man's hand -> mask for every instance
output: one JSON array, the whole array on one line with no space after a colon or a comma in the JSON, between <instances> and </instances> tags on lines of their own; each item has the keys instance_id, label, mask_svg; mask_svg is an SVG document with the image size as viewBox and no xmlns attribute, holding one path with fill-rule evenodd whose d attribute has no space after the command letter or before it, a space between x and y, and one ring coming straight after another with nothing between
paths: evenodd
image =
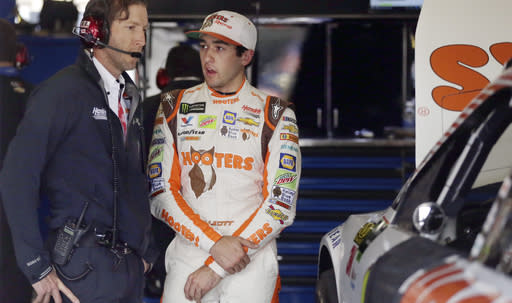
<instances>
[{"instance_id":1,"label":"man's hand","mask_svg":"<svg viewBox=\"0 0 512 303\"><path fill-rule=\"evenodd\" d=\"M54 269L48 275L41 280L37 282L32 285L36 293L36 297L33 299L32 303L46 303L50 302L50 298L54 297L53 298L55 303L62 303L62 299L60 293L61 292L74 303L80 303L79 299L66 287L58 277Z\"/></svg>"},{"instance_id":2,"label":"man's hand","mask_svg":"<svg viewBox=\"0 0 512 303\"><path fill-rule=\"evenodd\" d=\"M149 270L151 269L151 265L150 264L146 262L144 258L142 258L142 260L144 267L144 273L145 275L148 271Z\"/></svg>"},{"instance_id":3,"label":"man's hand","mask_svg":"<svg viewBox=\"0 0 512 303\"><path fill-rule=\"evenodd\" d=\"M221 277L218 275L206 265L204 265L191 274L189 276L185 285L184 291L185 295L188 300L193 300L197 303L200 303L201 299L206 293L212 289L221 281Z\"/></svg>"},{"instance_id":4,"label":"man's hand","mask_svg":"<svg viewBox=\"0 0 512 303\"><path fill-rule=\"evenodd\" d=\"M259 246L252 242L241 237L224 236L216 242L210 249L210 254L219 265L230 274L233 274L242 270L251 261L246 253L246 248L256 249Z\"/></svg>"}]
</instances>

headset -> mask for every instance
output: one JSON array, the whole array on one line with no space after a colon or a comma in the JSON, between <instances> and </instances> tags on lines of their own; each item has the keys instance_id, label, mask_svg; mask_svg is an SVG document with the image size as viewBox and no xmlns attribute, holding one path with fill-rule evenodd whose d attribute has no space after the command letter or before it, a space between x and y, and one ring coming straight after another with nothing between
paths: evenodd
<instances>
[{"instance_id":1,"label":"headset","mask_svg":"<svg viewBox=\"0 0 512 303\"><path fill-rule=\"evenodd\" d=\"M124 54L127 54L135 58L141 58L143 53L137 52L131 52L124 50L108 45L108 42L110 33L109 29L110 27L107 20L108 13L106 13L101 17L89 15L83 18L79 26L73 27L72 33L77 36L80 37L86 48L90 48L97 47L101 48L105 47ZM106 1L107 0L103 0L104 5L107 11L109 7Z\"/></svg>"},{"instance_id":2,"label":"headset","mask_svg":"<svg viewBox=\"0 0 512 303\"><path fill-rule=\"evenodd\" d=\"M27 47L22 43L18 42L16 46L16 48L15 65L17 69L21 69L29 65L31 61Z\"/></svg>"},{"instance_id":3,"label":"headset","mask_svg":"<svg viewBox=\"0 0 512 303\"><path fill-rule=\"evenodd\" d=\"M166 68L161 67L161 68L158 69L156 76L156 81L157 87L161 90L167 86L171 80Z\"/></svg>"}]
</instances>

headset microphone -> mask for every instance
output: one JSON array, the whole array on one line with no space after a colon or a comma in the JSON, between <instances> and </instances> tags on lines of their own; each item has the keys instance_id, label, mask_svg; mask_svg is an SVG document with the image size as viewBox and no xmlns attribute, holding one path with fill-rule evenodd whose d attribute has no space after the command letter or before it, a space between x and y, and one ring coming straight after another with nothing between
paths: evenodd
<instances>
[{"instance_id":1,"label":"headset microphone","mask_svg":"<svg viewBox=\"0 0 512 303\"><path fill-rule=\"evenodd\" d=\"M121 53L130 55L132 57L137 58L141 58L143 53L139 52L131 52L123 50L120 49L109 45L101 41L99 37L95 37L95 35L90 33L89 30L88 26L79 26L81 27L75 26L72 31L73 34L79 37L86 43L92 46L99 46L108 48Z\"/></svg>"},{"instance_id":2,"label":"headset microphone","mask_svg":"<svg viewBox=\"0 0 512 303\"><path fill-rule=\"evenodd\" d=\"M130 55L132 57L136 58L140 58L142 57L142 53L138 52L129 52L106 44L100 41L96 41L96 43L97 45L111 49L115 51Z\"/></svg>"}]
</instances>

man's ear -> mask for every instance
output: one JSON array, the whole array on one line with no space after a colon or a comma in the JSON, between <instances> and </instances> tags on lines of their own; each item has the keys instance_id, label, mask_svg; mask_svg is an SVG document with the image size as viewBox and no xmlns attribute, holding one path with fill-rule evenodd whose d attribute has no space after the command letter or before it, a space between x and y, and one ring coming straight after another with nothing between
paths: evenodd
<instances>
[{"instance_id":1,"label":"man's ear","mask_svg":"<svg viewBox=\"0 0 512 303\"><path fill-rule=\"evenodd\" d=\"M245 67L246 66L251 62L254 55L254 51L252 50L246 50L242 55L242 63Z\"/></svg>"}]
</instances>

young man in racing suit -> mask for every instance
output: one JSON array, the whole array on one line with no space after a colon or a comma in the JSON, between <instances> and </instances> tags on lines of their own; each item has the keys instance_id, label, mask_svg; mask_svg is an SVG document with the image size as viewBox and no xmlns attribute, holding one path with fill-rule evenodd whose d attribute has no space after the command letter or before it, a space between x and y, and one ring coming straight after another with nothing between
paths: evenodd
<instances>
[{"instance_id":1,"label":"young man in racing suit","mask_svg":"<svg viewBox=\"0 0 512 303\"><path fill-rule=\"evenodd\" d=\"M200 39L200 56L205 82L189 89L164 93L156 119L149 159L148 174L151 181L151 210L153 215L166 223L176 231L176 236L167 249L166 258L167 277L162 302L246 302L277 302L280 285L278 271L276 236L294 220L301 167L301 160L296 119L290 103L268 95L250 85L245 76L245 68L252 60L257 38L256 27L247 17L228 11L219 11L206 17L200 31L186 33L191 37Z\"/></svg>"}]
</instances>

